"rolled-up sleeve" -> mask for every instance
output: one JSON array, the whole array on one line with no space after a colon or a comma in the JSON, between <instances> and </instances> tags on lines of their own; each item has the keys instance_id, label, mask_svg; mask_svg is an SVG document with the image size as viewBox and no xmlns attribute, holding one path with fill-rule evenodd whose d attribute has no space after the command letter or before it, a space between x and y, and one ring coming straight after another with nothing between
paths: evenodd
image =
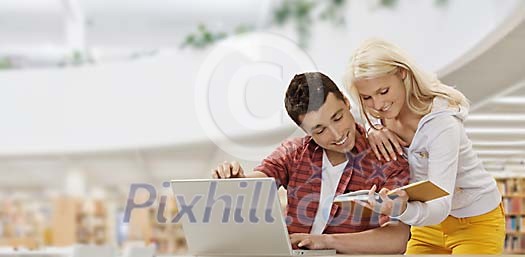
<instances>
[{"instance_id":1,"label":"rolled-up sleeve","mask_svg":"<svg viewBox=\"0 0 525 257\"><path fill-rule=\"evenodd\" d=\"M295 159L295 157L302 147L302 141L301 137L296 139L290 140L285 141L278 147L267 157L261 162L261 164L254 168L255 171L259 171L265 174L269 177L275 178L278 187L282 186L287 187L289 180L291 168Z\"/></svg>"}]
</instances>

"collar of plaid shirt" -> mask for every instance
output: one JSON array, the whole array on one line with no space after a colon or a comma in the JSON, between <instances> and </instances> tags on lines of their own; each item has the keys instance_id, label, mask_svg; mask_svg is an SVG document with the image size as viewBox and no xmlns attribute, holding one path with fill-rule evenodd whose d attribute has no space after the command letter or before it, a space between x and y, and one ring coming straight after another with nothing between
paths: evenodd
<instances>
[{"instance_id":1,"label":"collar of plaid shirt","mask_svg":"<svg viewBox=\"0 0 525 257\"><path fill-rule=\"evenodd\" d=\"M302 212L306 212L310 218L302 219L292 218L292 222L289 226L290 233L309 233L312 225L315 214L314 210L319 209L319 195L321 191L321 180L323 148L319 146L309 137L307 140L311 153L310 163L311 169L310 178L318 178L316 179L307 179L307 181L303 186L302 192L298 192L297 197L298 201L296 204L300 205L298 202L303 202L303 196L308 195L317 196L317 199L309 199L308 206L296 206L298 209L296 215ZM365 158L370 158L369 154L371 149L365 136L365 130L360 125L356 124L355 145L351 152L347 153L348 162L342 175L336 191L336 195L344 193L353 185L350 185L352 176L356 171L366 174L371 172L362 169L361 160ZM339 208L337 205L332 205L330 212L330 217L327 224L327 229ZM368 183L356 183L357 189L369 189ZM355 231L361 231L369 228L369 225L361 226L356 224ZM304 224L306 219L309 224Z\"/></svg>"}]
</instances>

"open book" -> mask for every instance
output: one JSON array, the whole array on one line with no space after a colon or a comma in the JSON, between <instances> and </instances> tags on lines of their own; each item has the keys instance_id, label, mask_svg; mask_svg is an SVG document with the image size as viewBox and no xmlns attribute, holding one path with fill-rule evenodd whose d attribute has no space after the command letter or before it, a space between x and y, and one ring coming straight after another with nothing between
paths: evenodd
<instances>
[{"instance_id":1,"label":"open book","mask_svg":"<svg viewBox=\"0 0 525 257\"><path fill-rule=\"evenodd\" d=\"M442 197L449 195L450 194L435 184L428 180L417 182L399 188L403 190L409 195L409 201L419 201L424 202ZM334 198L334 203L339 203L351 201L368 201L369 195L368 197L369 190L361 190L357 191L351 192L339 195ZM381 203L381 200L378 193L375 193L375 199ZM398 196L396 195L390 195L391 200Z\"/></svg>"}]
</instances>

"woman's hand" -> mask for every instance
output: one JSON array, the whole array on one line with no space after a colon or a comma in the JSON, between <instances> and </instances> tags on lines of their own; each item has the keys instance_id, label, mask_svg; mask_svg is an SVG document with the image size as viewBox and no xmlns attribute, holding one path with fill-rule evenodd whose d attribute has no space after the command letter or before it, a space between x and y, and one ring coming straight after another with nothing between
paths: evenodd
<instances>
[{"instance_id":1,"label":"woman's hand","mask_svg":"<svg viewBox=\"0 0 525 257\"><path fill-rule=\"evenodd\" d=\"M380 126L379 129L370 128L368 132L368 140L378 160L381 160L383 156L383 158L388 161L392 160L398 160L396 155L403 156L403 151L402 146L408 146L408 144L404 141L396 134L391 131L385 127Z\"/></svg>"},{"instance_id":2,"label":"woman's hand","mask_svg":"<svg viewBox=\"0 0 525 257\"><path fill-rule=\"evenodd\" d=\"M371 209L375 212L389 216L393 217L401 215L405 211L407 207L408 198L408 194L403 190L397 189L391 191L386 188L382 188L379 192L380 202L375 198L375 194L376 186L374 185L370 190L369 194L369 198L367 203L362 203L362 205Z\"/></svg>"}]
</instances>

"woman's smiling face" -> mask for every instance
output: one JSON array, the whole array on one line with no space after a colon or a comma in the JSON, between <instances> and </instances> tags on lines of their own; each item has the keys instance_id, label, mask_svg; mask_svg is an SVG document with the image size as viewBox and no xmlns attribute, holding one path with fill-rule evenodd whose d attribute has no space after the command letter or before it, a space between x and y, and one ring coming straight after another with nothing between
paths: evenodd
<instances>
[{"instance_id":1,"label":"woman's smiling face","mask_svg":"<svg viewBox=\"0 0 525 257\"><path fill-rule=\"evenodd\" d=\"M367 109L368 112L383 119L391 119L396 118L404 107L405 103L406 93L405 87L402 79L406 76L406 72L402 71L372 79L363 79L355 81L354 84L364 105Z\"/></svg>"}]
</instances>

